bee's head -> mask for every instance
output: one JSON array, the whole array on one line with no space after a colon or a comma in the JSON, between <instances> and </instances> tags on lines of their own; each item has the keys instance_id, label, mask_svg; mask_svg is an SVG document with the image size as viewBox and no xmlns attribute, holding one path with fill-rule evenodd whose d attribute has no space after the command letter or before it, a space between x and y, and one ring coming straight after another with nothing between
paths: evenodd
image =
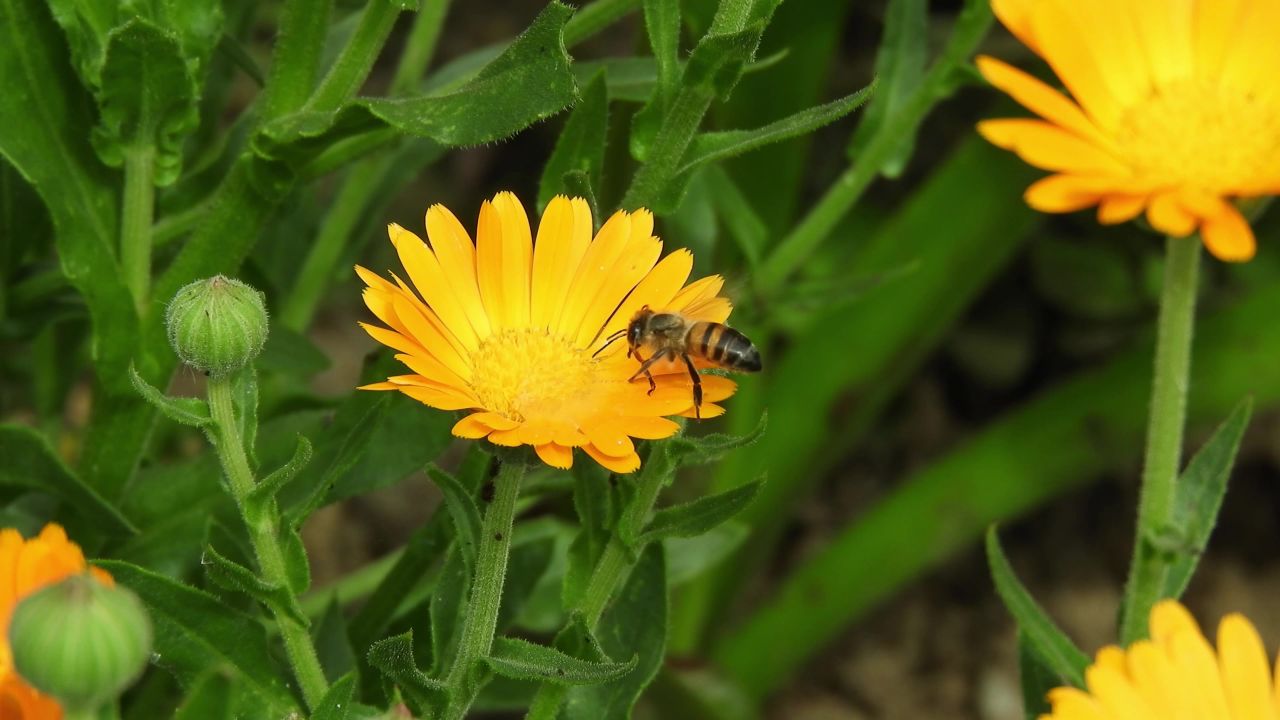
<instances>
[{"instance_id":1,"label":"bee's head","mask_svg":"<svg viewBox=\"0 0 1280 720\"><path fill-rule=\"evenodd\" d=\"M635 314L628 325L626 335L627 341L630 349L633 350L640 346L649 320L654 314L646 304L640 308Z\"/></svg>"}]
</instances>

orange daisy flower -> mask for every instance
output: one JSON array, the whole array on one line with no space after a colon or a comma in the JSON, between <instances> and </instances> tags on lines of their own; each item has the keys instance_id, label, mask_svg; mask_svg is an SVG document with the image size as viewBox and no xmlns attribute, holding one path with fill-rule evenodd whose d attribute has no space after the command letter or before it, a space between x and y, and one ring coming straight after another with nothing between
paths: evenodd
<instances>
[{"instance_id":1,"label":"orange daisy flower","mask_svg":"<svg viewBox=\"0 0 1280 720\"><path fill-rule=\"evenodd\" d=\"M55 701L26 685L13 669L11 652L8 643L8 627L14 610L20 600L41 588L88 569L99 580L109 585L114 584L111 576L101 569L88 567L80 547L69 540L60 525L50 523L35 537L25 541L15 529L0 529L0 628L4 631L0 638L0 718L7 720L60 720L63 712Z\"/></svg>"},{"instance_id":2,"label":"orange daisy flower","mask_svg":"<svg viewBox=\"0 0 1280 720\"><path fill-rule=\"evenodd\" d=\"M1052 711L1040 720L1105 720L1116 717L1126 720L1238 720L1280 717L1280 677L1273 676L1263 643L1253 625L1239 613L1226 616L1219 625L1216 654L1187 610L1176 601L1168 600L1157 605L1150 614L1150 640L1136 642L1125 651L1113 646L1102 649L1086 672L1087 690L1065 687L1049 692Z\"/></svg>"},{"instance_id":3,"label":"orange daisy flower","mask_svg":"<svg viewBox=\"0 0 1280 720\"><path fill-rule=\"evenodd\" d=\"M1043 119L992 119L979 124L979 132L995 145L1015 151L1025 162L1057 173L1035 183L1026 192L1027 203L1043 212L1069 212L1096 205L1103 224L1125 222L1144 212L1152 226L1169 236L1182 237L1198 231L1210 253L1225 261L1246 261L1255 254L1255 237L1231 199L1280 194L1280 97L1274 81L1280 70L1280 45L1273 36L1280 25L1280 2L1273 0L992 0L993 10L1007 29L1049 64L1071 95L1070 99L1031 76L991 57L979 57L977 66L987 80Z\"/></svg>"},{"instance_id":4,"label":"orange daisy flower","mask_svg":"<svg viewBox=\"0 0 1280 720\"><path fill-rule=\"evenodd\" d=\"M641 307L679 312L694 320L723 322L732 310L728 299L718 296L723 279L713 275L685 285L694 261L688 250L676 250L660 260L662 242L653 235L653 217L647 210L614 213L593 237L590 208L582 198L557 197L550 202L533 237L527 215L515 196L505 191L481 206L475 244L452 212L437 204L425 213L429 245L400 225L389 225L389 236L408 275L408 284L393 274L393 283L357 265L356 271L366 284L364 302L385 327L362 324L375 340L400 352L396 357L412 371L362 389L397 391L440 410L473 410L452 428L455 435L505 446L531 445L548 466L569 468L577 447L606 469L627 474L641 464L631 438L658 439L673 435L680 427L666 415L693 415L692 383L683 364L668 361L652 368L658 387L651 393L647 381L628 382L640 364L626 355L626 342L607 342ZM714 417L724 411L716 402L733 394L737 384L721 376L704 376L701 417Z\"/></svg>"}]
</instances>

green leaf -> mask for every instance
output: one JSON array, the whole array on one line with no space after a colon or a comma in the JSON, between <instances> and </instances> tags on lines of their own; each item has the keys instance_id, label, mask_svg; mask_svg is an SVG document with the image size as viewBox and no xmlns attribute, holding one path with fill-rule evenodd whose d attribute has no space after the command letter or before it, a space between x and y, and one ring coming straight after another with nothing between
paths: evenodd
<instances>
[{"instance_id":1,"label":"green leaf","mask_svg":"<svg viewBox=\"0 0 1280 720\"><path fill-rule=\"evenodd\" d=\"M232 699L234 697L233 678L218 667L206 672L187 690L186 697L174 714L173 720L233 720L234 714Z\"/></svg>"},{"instance_id":2,"label":"green leaf","mask_svg":"<svg viewBox=\"0 0 1280 720\"><path fill-rule=\"evenodd\" d=\"M255 362L260 369L285 375L304 377L309 377L325 370L331 365L328 357L307 337L276 321L272 326L261 353Z\"/></svg>"},{"instance_id":3,"label":"green leaf","mask_svg":"<svg viewBox=\"0 0 1280 720\"><path fill-rule=\"evenodd\" d=\"M714 165L704 168L703 173L716 213L752 269L758 265L770 240L770 232L766 224L729 174L721 166Z\"/></svg>"},{"instance_id":4,"label":"green leaf","mask_svg":"<svg viewBox=\"0 0 1280 720\"><path fill-rule=\"evenodd\" d=\"M427 467L427 474L443 493L447 510L452 520L455 530L455 546L469 571L475 567L476 555L481 540L481 515L471 494L458 479L438 467L432 465Z\"/></svg>"},{"instance_id":5,"label":"green leaf","mask_svg":"<svg viewBox=\"0 0 1280 720\"><path fill-rule=\"evenodd\" d=\"M634 655L628 663L593 662L577 658L550 647L515 638L500 637L495 639L491 653L485 661L496 674L515 679L539 681L563 685L584 685L604 683L622 677L636 667L638 657Z\"/></svg>"},{"instance_id":6,"label":"green leaf","mask_svg":"<svg viewBox=\"0 0 1280 720\"><path fill-rule=\"evenodd\" d=\"M256 369L250 365L243 369L233 378L232 395L236 419L238 423L243 446L251 466L255 471L257 467L256 440L258 425L258 386Z\"/></svg>"},{"instance_id":7,"label":"green leaf","mask_svg":"<svg viewBox=\"0 0 1280 720\"><path fill-rule=\"evenodd\" d=\"M351 645L342 606L335 591L330 596L324 612L319 621L312 626L312 639L316 648L317 654L326 677L331 682L339 682L356 671L356 657Z\"/></svg>"},{"instance_id":8,"label":"green leaf","mask_svg":"<svg viewBox=\"0 0 1280 720\"><path fill-rule=\"evenodd\" d=\"M699 536L686 538L672 537L663 541L668 559L668 582L673 588L701 575L717 565L742 545L750 533L748 527L741 522L730 520Z\"/></svg>"},{"instance_id":9,"label":"green leaf","mask_svg":"<svg viewBox=\"0 0 1280 720\"><path fill-rule=\"evenodd\" d=\"M277 529L278 537L283 553L286 579L290 590L295 596L302 595L310 588L310 568L308 558L298 528L283 522Z\"/></svg>"},{"instance_id":10,"label":"green leaf","mask_svg":"<svg viewBox=\"0 0 1280 720\"><path fill-rule=\"evenodd\" d=\"M556 142L555 147L544 168L540 183L538 204L541 209L557 194L582 194L566 186L566 174L578 170L586 175L586 183L594 195L602 178L608 119L608 99L603 71L594 76L585 87L581 99L571 112Z\"/></svg>"},{"instance_id":11,"label":"green leaf","mask_svg":"<svg viewBox=\"0 0 1280 720\"><path fill-rule=\"evenodd\" d=\"M876 61L877 83L881 88L869 106L848 147L847 154L850 159L859 159L872 138L880 131L881 127L903 109L920 87L924 77L927 56L928 28L928 0L891 0L886 12L883 33ZM914 133L906 133L896 149L887 156L881 170L885 176L892 178L900 175L913 151L915 139Z\"/></svg>"},{"instance_id":12,"label":"green leaf","mask_svg":"<svg viewBox=\"0 0 1280 720\"><path fill-rule=\"evenodd\" d=\"M198 127L198 88L185 63L177 37L144 20L134 19L108 33L104 61L96 94L100 110L100 121L92 136L93 145L102 161L113 168L123 166L126 153L143 148L154 148L155 183L162 186L171 184L180 173L183 139Z\"/></svg>"},{"instance_id":13,"label":"green leaf","mask_svg":"<svg viewBox=\"0 0 1280 720\"><path fill-rule=\"evenodd\" d=\"M339 137L387 128L416 137L426 137L448 146L466 146L501 140L531 124L562 110L576 99L577 91L562 38L563 26L574 11L559 2L552 2L540 13L531 26L502 53L462 87L446 95L357 100L337 112L302 112L284 117L267 125L258 151L270 156L301 150L304 158L314 153L301 146L291 149L283 146L332 133ZM326 146L337 138L329 137L319 145Z\"/></svg>"},{"instance_id":14,"label":"green leaf","mask_svg":"<svg viewBox=\"0 0 1280 720\"><path fill-rule=\"evenodd\" d=\"M36 0L0 0L0 77L5 78L5 91L0 96L0 152L44 200L54 224L59 263L68 280L85 298L94 326L93 354L99 380L111 393L130 393L127 369L136 347L137 319L132 298L118 269L114 251L117 229L115 177L99 162L87 141L93 124L92 105L70 66L65 42L43 3Z\"/></svg>"},{"instance_id":15,"label":"green leaf","mask_svg":"<svg viewBox=\"0 0 1280 720\"><path fill-rule=\"evenodd\" d=\"M1046 698L1048 691L1061 685L1061 680L1039 653L1024 633L1020 631L1017 637L1019 671L1024 710L1027 720L1034 720L1050 713L1051 709Z\"/></svg>"},{"instance_id":16,"label":"green leaf","mask_svg":"<svg viewBox=\"0 0 1280 720\"><path fill-rule=\"evenodd\" d=\"M310 716L311 720L348 720L351 716L354 695L356 675L352 672L344 675L330 686L328 690L317 706L313 710Z\"/></svg>"},{"instance_id":17,"label":"green leaf","mask_svg":"<svg viewBox=\"0 0 1280 720\"><path fill-rule=\"evenodd\" d=\"M771 144L807 134L844 117L867 101L875 89L874 83L848 96L807 109L756 129L712 132L703 133L695 137L682 160L683 164L678 173L687 173L706 163L720 161Z\"/></svg>"},{"instance_id":18,"label":"green leaf","mask_svg":"<svg viewBox=\"0 0 1280 720\"><path fill-rule=\"evenodd\" d=\"M606 684L572 688L561 715L562 720L624 720L631 717L632 708L662 666L665 651L669 608L665 554L661 544L652 544L642 552L626 583L602 616L596 631L601 651L611 657L637 657L635 669L619 679Z\"/></svg>"},{"instance_id":19,"label":"green leaf","mask_svg":"<svg viewBox=\"0 0 1280 720\"><path fill-rule=\"evenodd\" d=\"M682 68L678 61L680 29L680 8L677 0L647 0L643 4L646 29L655 64L655 82L645 104L634 116L629 140L631 153L638 160L645 160L648 156L648 150L670 110L679 89Z\"/></svg>"},{"instance_id":20,"label":"green leaf","mask_svg":"<svg viewBox=\"0 0 1280 720\"><path fill-rule=\"evenodd\" d=\"M250 569L227 558L210 545L204 551L201 562L211 580L223 588L245 594L274 611L289 617L302 626L309 626L309 620L298 605L295 597L287 588L267 582Z\"/></svg>"},{"instance_id":21,"label":"green leaf","mask_svg":"<svg viewBox=\"0 0 1280 720\"><path fill-rule=\"evenodd\" d=\"M533 525L523 524L515 527L497 623L498 632L502 632L511 625L531 598L535 588L546 573L553 558L556 540L555 535L544 532L539 527L535 533Z\"/></svg>"},{"instance_id":22,"label":"green leaf","mask_svg":"<svg viewBox=\"0 0 1280 720\"><path fill-rule=\"evenodd\" d=\"M293 456L286 464L271 472L257 483L246 498L246 505L250 507L252 513L259 514L265 512L280 490L303 468L310 462L313 452L311 442L304 436L299 433Z\"/></svg>"},{"instance_id":23,"label":"green leaf","mask_svg":"<svg viewBox=\"0 0 1280 720\"><path fill-rule=\"evenodd\" d=\"M429 610L431 631L432 665L433 674L440 675L448 671L456 652L466 608L466 600L470 585L470 575L456 547L451 549L444 563L432 594Z\"/></svg>"},{"instance_id":24,"label":"green leaf","mask_svg":"<svg viewBox=\"0 0 1280 720\"><path fill-rule=\"evenodd\" d=\"M102 560L95 563L111 574L118 583L135 591L146 605L155 628L155 664L170 670L182 681L191 682L208 669L220 665L234 669L246 685L251 688L281 716L298 709L278 668L273 665L262 626L256 619L231 609L214 596L143 568L117 560Z\"/></svg>"},{"instance_id":25,"label":"green leaf","mask_svg":"<svg viewBox=\"0 0 1280 720\"><path fill-rule=\"evenodd\" d=\"M593 463L576 463L571 471L574 482L573 502L579 519L580 530L569 547L568 562L562 585L562 600L564 607L574 607L585 592L595 565L610 537L610 531L617 513L610 488L612 480L608 473Z\"/></svg>"},{"instance_id":26,"label":"green leaf","mask_svg":"<svg viewBox=\"0 0 1280 720\"><path fill-rule=\"evenodd\" d=\"M138 532L128 518L85 483L58 458L44 437L28 427L20 425L0 425L0 487L14 487L49 493L67 502L82 517L86 530L114 534L133 534Z\"/></svg>"},{"instance_id":27,"label":"green leaf","mask_svg":"<svg viewBox=\"0 0 1280 720\"><path fill-rule=\"evenodd\" d=\"M319 446L330 456L317 463L308 465L299 480L291 490L302 495L304 499L285 512L291 524L299 525L315 510L322 506L338 479L350 471L369 449L370 439L377 427L379 417L389 398L383 396L372 400L373 404L365 406L359 397L340 410L340 414L319 439ZM362 410L359 418L353 422L351 417ZM322 474L318 468L322 463L326 467Z\"/></svg>"},{"instance_id":28,"label":"green leaf","mask_svg":"<svg viewBox=\"0 0 1280 720\"><path fill-rule=\"evenodd\" d=\"M204 399L191 397L170 397L149 383L130 364L129 377L136 391L150 404L171 420L186 425L199 428L209 427L212 423L209 407Z\"/></svg>"},{"instance_id":29,"label":"green leaf","mask_svg":"<svg viewBox=\"0 0 1280 720\"><path fill-rule=\"evenodd\" d=\"M696 437L682 435L667 441L668 451L676 465L704 464L716 462L735 449L749 446L757 442L766 432L768 416L767 412L762 414L755 428L749 433L743 436L734 436L722 434L712 434Z\"/></svg>"},{"instance_id":30,"label":"green leaf","mask_svg":"<svg viewBox=\"0 0 1280 720\"><path fill-rule=\"evenodd\" d=\"M373 644L368 653L368 660L371 666L381 672L397 686L411 703L416 706L416 714L421 715L424 708L432 707L442 699L446 692L446 687L440 682L429 677L418 668L414 659L413 648L413 632L410 630L405 633L381 640Z\"/></svg>"},{"instance_id":31,"label":"green leaf","mask_svg":"<svg viewBox=\"0 0 1280 720\"><path fill-rule=\"evenodd\" d=\"M721 34L709 34L701 39L692 52L685 68L683 83L685 87L706 87L722 100L728 97L741 75L745 66L753 57L768 21L758 21L738 31Z\"/></svg>"},{"instance_id":32,"label":"green leaf","mask_svg":"<svg viewBox=\"0 0 1280 720\"><path fill-rule=\"evenodd\" d=\"M722 493L708 496L689 502L658 510L637 542L643 544L674 537L688 538L700 535L720 525L740 512L753 501L763 484L761 479L737 487Z\"/></svg>"},{"instance_id":33,"label":"green leaf","mask_svg":"<svg viewBox=\"0 0 1280 720\"><path fill-rule=\"evenodd\" d=\"M1177 556L1165 579L1162 597L1179 598L1188 585L1215 526L1241 440L1249 422L1253 402L1248 397L1238 404L1231 414L1192 459L1180 477L1175 489L1174 514L1168 534L1178 539Z\"/></svg>"},{"instance_id":34,"label":"green leaf","mask_svg":"<svg viewBox=\"0 0 1280 720\"><path fill-rule=\"evenodd\" d=\"M1079 650L1038 605L1015 575L1001 549L995 527L991 526L987 531L986 548L988 561L996 589L1004 604L1017 623L1020 632L1037 655L1044 660L1048 669L1058 677L1061 682L1084 687L1084 670L1090 663L1089 657Z\"/></svg>"}]
</instances>

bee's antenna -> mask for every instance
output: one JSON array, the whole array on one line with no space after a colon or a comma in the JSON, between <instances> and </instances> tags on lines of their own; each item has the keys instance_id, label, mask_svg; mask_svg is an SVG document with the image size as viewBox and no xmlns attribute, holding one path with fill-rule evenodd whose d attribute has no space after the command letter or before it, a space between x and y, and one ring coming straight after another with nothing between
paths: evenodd
<instances>
[{"instance_id":1,"label":"bee's antenna","mask_svg":"<svg viewBox=\"0 0 1280 720\"><path fill-rule=\"evenodd\" d=\"M605 344L601 346L598 350L593 353L592 358L594 358L610 346L611 344L620 339L626 334L627 329L623 328L608 336L607 336Z\"/></svg>"}]
</instances>

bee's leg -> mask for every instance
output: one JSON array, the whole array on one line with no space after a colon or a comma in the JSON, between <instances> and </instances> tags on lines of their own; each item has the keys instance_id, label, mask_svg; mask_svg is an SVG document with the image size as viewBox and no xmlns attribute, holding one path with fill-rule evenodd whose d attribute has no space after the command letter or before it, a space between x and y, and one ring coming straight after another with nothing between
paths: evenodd
<instances>
[{"instance_id":1,"label":"bee's leg","mask_svg":"<svg viewBox=\"0 0 1280 720\"><path fill-rule=\"evenodd\" d=\"M642 374L647 378L650 387L648 393L651 395L656 389L656 383L649 369L655 363L662 359L665 355L665 351L660 350L647 360L642 360L638 350L635 353L636 358L643 361L640 367L629 379L628 382L633 381Z\"/></svg>"},{"instance_id":2,"label":"bee's leg","mask_svg":"<svg viewBox=\"0 0 1280 720\"><path fill-rule=\"evenodd\" d=\"M692 379L695 415L695 418L700 420L700 406L702 403L702 386L699 373L698 373L690 356L686 353L682 353L681 356L684 361Z\"/></svg>"}]
</instances>

